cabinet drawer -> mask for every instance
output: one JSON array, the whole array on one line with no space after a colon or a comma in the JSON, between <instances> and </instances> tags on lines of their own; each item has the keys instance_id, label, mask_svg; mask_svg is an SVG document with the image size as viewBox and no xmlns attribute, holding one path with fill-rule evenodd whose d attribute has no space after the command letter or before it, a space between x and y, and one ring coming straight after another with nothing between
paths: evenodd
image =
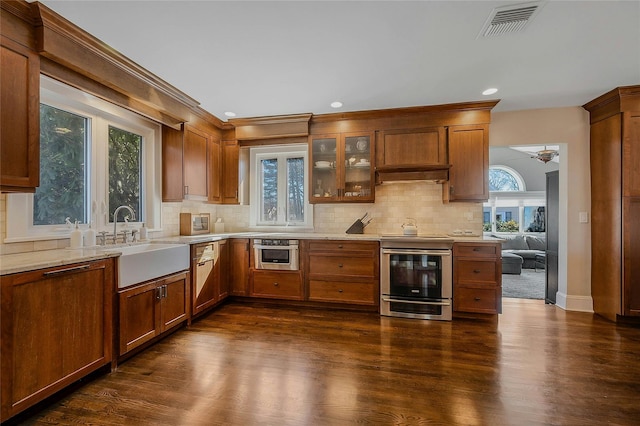
<instances>
[{"instance_id":1,"label":"cabinet drawer","mask_svg":"<svg viewBox=\"0 0 640 426\"><path fill-rule=\"evenodd\" d=\"M494 261L470 260L458 260L456 263L455 273L456 275L455 280L461 282L485 282L495 284L497 283L496 264Z\"/></svg>"},{"instance_id":2,"label":"cabinet drawer","mask_svg":"<svg viewBox=\"0 0 640 426\"><path fill-rule=\"evenodd\" d=\"M492 314L498 313L498 302L500 297L501 287L491 288L477 288L457 287L454 292L454 310L462 312L487 313Z\"/></svg>"},{"instance_id":3,"label":"cabinet drawer","mask_svg":"<svg viewBox=\"0 0 640 426\"><path fill-rule=\"evenodd\" d=\"M309 300L314 301L327 301L360 304L375 305L378 299L377 286L373 283L357 283L334 281L319 281L311 280L309 283Z\"/></svg>"},{"instance_id":4,"label":"cabinet drawer","mask_svg":"<svg viewBox=\"0 0 640 426\"><path fill-rule=\"evenodd\" d=\"M454 245L454 256L469 257L499 257L501 249L501 244L472 244L458 243Z\"/></svg>"},{"instance_id":5,"label":"cabinet drawer","mask_svg":"<svg viewBox=\"0 0 640 426\"><path fill-rule=\"evenodd\" d=\"M261 297L302 300L302 281L300 273L296 271L292 272L278 271L253 271L252 276L252 281L251 296Z\"/></svg>"},{"instance_id":6,"label":"cabinet drawer","mask_svg":"<svg viewBox=\"0 0 640 426\"><path fill-rule=\"evenodd\" d=\"M308 244L310 252L317 252L321 251L326 252L331 252L360 251L364 251L372 253L372 255L377 254L378 246L378 242L366 241L338 241L316 240L310 240Z\"/></svg>"},{"instance_id":7,"label":"cabinet drawer","mask_svg":"<svg viewBox=\"0 0 640 426\"><path fill-rule=\"evenodd\" d=\"M324 276L328 275L351 276L375 277L375 264L374 259L367 257L345 257L338 254L334 255L311 255L309 259L309 270L310 274L319 274Z\"/></svg>"}]
</instances>

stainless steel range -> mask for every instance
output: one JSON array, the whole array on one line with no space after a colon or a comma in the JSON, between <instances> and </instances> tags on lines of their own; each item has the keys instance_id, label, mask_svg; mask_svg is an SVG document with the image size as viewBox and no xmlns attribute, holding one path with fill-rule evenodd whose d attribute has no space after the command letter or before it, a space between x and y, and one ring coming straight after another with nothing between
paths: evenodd
<instances>
[{"instance_id":1,"label":"stainless steel range","mask_svg":"<svg viewBox=\"0 0 640 426\"><path fill-rule=\"evenodd\" d=\"M380 306L381 315L411 318L446 320L452 320L452 253L453 239L446 236L437 235L395 236L390 235L381 237L380 276L381 299Z\"/></svg>"}]
</instances>

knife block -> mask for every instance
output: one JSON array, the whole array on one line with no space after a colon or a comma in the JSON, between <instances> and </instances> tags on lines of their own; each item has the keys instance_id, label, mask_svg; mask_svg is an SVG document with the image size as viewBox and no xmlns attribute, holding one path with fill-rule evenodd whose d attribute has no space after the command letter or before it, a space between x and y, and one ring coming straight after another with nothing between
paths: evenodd
<instances>
[{"instance_id":1,"label":"knife block","mask_svg":"<svg viewBox=\"0 0 640 426\"><path fill-rule=\"evenodd\" d=\"M360 219L357 219L346 231L347 234L363 234L364 226L364 225Z\"/></svg>"}]
</instances>

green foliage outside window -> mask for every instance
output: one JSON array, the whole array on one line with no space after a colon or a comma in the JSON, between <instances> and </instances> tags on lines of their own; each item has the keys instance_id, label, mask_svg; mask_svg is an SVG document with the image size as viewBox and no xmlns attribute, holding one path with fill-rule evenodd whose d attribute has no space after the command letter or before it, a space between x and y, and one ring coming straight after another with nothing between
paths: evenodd
<instances>
[{"instance_id":1,"label":"green foliage outside window","mask_svg":"<svg viewBox=\"0 0 640 426\"><path fill-rule=\"evenodd\" d=\"M69 217L73 221L77 220L82 223L86 222L85 193L85 181L86 135L87 119L72 113L43 104L40 104L40 185L36 190L34 198L33 221L34 225L52 225L65 223L65 218Z\"/></svg>"},{"instance_id":2,"label":"green foliage outside window","mask_svg":"<svg viewBox=\"0 0 640 426\"><path fill-rule=\"evenodd\" d=\"M510 220L508 221L496 221L496 231L499 232L519 232L519 224L514 220Z\"/></svg>"},{"instance_id":3,"label":"green foliage outside window","mask_svg":"<svg viewBox=\"0 0 640 426\"><path fill-rule=\"evenodd\" d=\"M142 216L141 211L141 169L142 147L142 137L134 133L119 129L109 125L109 203L110 221L114 221L112 215L116 208L122 205L130 206L134 210L136 220L141 220Z\"/></svg>"}]
</instances>

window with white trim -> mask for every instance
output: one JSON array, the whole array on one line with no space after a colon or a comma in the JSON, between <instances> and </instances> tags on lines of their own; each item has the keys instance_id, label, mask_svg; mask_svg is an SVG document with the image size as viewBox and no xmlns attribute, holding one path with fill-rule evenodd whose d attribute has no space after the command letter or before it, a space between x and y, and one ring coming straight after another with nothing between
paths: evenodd
<instances>
[{"instance_id":1,"label":"window with white trim","mask_svg":"<svg viewBox=\"0 0 640 426\"><path fill-rule=\"evenodd\" d=\"M98 230L113 231L113 211L120 205L128 205L135 211L135 217L128 217L129 222L145 222L148 228L159 228L161 215L161 151L160 126L140 116L42 75L40 99L40 185L34 194L9 194L7 198L7 242L47 239L66 238L71 230L69 224L77 221L87 227L90 222ZM118 220L125 221L125 213Z\"/></svg>"},{"instance_id":2,"label":"window with white trim","mask_svg":"<svg viewBox=\"0 0 640 426\"><path fill-rule=\"evenodd\" d=\"M307 163L308 149L307 144L294 144L288 145L250 148L250 165L252 178L250 208L251 212L250 225L260 227L271 227L278 226L304 228L313 228L312 208L308 202L308 167Z\"/></svg>"}]
</instances>

